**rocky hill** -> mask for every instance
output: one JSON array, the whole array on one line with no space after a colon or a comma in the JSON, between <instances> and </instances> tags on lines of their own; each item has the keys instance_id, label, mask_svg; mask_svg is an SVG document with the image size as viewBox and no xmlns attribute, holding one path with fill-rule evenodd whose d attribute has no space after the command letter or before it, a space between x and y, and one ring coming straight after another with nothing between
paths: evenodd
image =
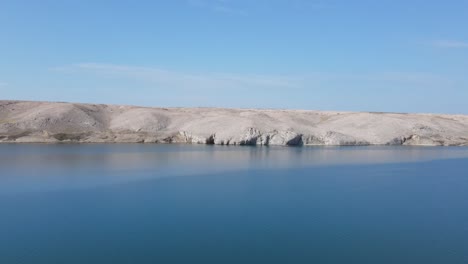
<instances>
[{"instance_id":1,"label":"rocky hill","mask_svg":"<svg viewBox=\"0 0 468 264\"><path fill-rule=\"evenodd\" d=\"M68 142L110 143L115 142L156 143L190 143L232 145L435 145L439 146L458 145L468 145L468 115L462 115L348 112L313 111L299 110L235 109L209 108L153 108L130 106L45 102L13 101L0 101L0 142L40 142L45 143Z\"/></svg>"}]
</instances>

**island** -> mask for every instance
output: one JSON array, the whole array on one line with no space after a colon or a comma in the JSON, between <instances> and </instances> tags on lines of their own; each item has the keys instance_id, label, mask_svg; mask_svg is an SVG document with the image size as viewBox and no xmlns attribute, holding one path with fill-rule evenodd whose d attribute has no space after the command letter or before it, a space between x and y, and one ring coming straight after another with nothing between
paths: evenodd
<instances>
[{"instance_id":1,"label":"island","mask_svg":"<svg viewBox=\"0 0 468 264\"><path fill-rule=\"evenodd\" d=\"M68 142L87 143L183 143L229 145L274 145L295 146L318 145L352 146L357 145L410 145L433 146L468 146L468 115L361 112L322 111L308 110L256 109L200 108L160 108L117 105L52 102L18 101L4 100L0 102L0 143L63 143Z\"/></svg>"}]
</instances>

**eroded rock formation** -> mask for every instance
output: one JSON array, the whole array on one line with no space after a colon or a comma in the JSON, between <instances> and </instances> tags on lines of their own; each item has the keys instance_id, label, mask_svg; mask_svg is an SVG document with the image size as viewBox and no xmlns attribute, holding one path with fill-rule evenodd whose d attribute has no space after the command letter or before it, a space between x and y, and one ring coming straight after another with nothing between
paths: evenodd
<instances>
[{"instance_id":1,"label":"eroded rock formation","mask_svg":"<svg viewBox=\"0 0 468 264\"><path fill-rule=\"evenodd\" d=\"M16 101L0 101L0 142L38 142L45 143L68 142L110 143L116 142L153 143L183 143L229 145L288 145L292 146L303 145L432 145L436 146L461 145L468 145L468 116L464 115L417 114L352 112L337 112L290 110L200 108L153 108L130 106L63 103Z\"/></svg>"}]
</instances>

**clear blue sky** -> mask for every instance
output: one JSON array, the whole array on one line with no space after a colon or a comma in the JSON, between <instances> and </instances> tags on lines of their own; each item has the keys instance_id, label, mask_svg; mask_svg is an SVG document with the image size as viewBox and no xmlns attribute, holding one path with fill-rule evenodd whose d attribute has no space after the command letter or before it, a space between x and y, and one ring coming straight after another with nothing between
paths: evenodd
<instances>
[{"instance_id":1,"label":"clear blue sky","mask_svg":"<svg viewBox=\"0 0 468 264\"><path fill-rule=\"evenodd\" d=\"M468 1L403 0L357 1L340 0L179 0L163 1L41 0L1 0L0 8L0 99L12 99L129 104L153 106L206 106L371 111L468 113Z\"/></svg>"}]
</instances>

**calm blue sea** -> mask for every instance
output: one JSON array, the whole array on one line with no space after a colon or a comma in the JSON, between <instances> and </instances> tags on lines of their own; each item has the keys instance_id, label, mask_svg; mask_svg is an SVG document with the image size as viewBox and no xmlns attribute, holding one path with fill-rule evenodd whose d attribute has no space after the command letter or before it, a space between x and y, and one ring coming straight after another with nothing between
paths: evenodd
<instances>
[{"instance_id":1,"label":"calm blue sea","mask_svg":"<svg viewBox=\"0 0 468 264\"><path fill-rule=\"evenodd\" d=\"M188 145L101 144L25 145L2 144L0 148L0 264L100 263L220 263L333 263L468 264L468 147L247 147Z\"/></svg>"}]
</instances>

